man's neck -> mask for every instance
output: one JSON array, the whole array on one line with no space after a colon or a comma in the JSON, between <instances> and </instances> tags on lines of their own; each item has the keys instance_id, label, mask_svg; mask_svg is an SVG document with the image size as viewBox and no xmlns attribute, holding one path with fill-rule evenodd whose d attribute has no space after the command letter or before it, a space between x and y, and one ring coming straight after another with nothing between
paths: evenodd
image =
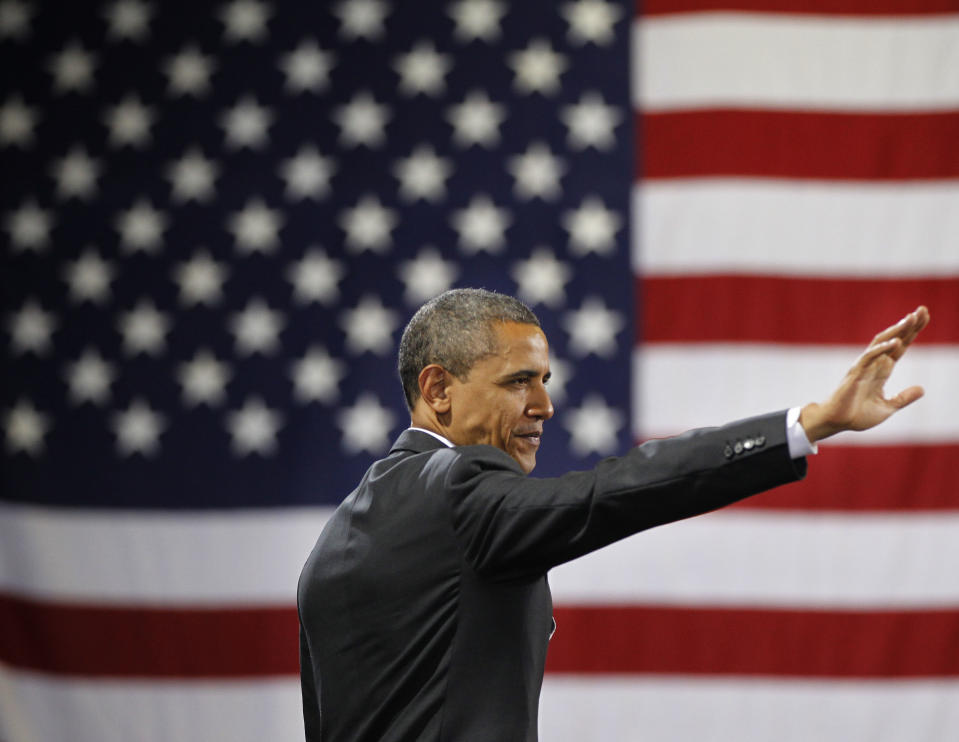
<instances>
[{"instance_id":1,"label":"man's neck","mask_svg":"<svg viewBox=\"0 0 959 742\"><path fill-rule=\"evenodd\" d=\"M409 429L425 433L430 435L434 437L443 443L448 447L452 447L455 445L453 443L443 436L431 430L424 428L415 426L411 426Z\"/></svg>"}]
</instances>

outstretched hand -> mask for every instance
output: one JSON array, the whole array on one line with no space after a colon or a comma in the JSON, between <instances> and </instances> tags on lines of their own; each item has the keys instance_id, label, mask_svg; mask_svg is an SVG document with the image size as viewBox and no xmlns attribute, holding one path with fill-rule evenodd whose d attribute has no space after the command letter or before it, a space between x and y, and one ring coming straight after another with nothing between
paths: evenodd
<instances>
[{"instance_id":1,"label":"outstretched hand","mask_svg":"<svg viewBox=\"0 0 959 742\"><path fill-rule=\"evenodd\" d=\"M841 384L828 400L820 404L809 404L802 408L799 420L809 440L813 442L845 430L865 430L880 424L894 413L922 397L925 391L919 386L911 386L890 399L885 397L884 386L895 365L918 334L929 322L930 316L926 306L920 306L897 323L876 335L873 340L846 375Z\"/></svg>"}]
</instances>

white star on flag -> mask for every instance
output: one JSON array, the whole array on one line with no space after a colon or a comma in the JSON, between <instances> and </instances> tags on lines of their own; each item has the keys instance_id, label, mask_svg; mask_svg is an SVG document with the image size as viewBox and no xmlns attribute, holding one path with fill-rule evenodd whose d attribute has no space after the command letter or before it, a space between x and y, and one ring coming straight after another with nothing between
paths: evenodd
<instances>
[{"instance_id":1,"label":"white star on flag","mask_svg":"<svg viewBox=\"0 0 959 742\"><path fill-rule=\"evenodd\" d=\"M517 292L520 298L532 304L543 304L553 307L562 306L566 299L565 287L572 277L573 271L567 264L557 259L553 251L545 247L537 247L528 259L514 262L511 275L517 283Z\"/></svg>"},{"instance_id":2,"label":"white star on flag","mask_svg":"<svg viewBox=\"0 0 959 742\"><path fill-rule=\"evenodd\" d=\"M149 4L136 0L118 0L104 10L103 15L109 25L108 36L111 40L122 40L141 41L148 36L150 20L153 12Z\"/></svg>"},{"instance_id":3,"label":"white star on flag","mask_svg":"<svg viewBox=\"0 0 959 742\"><path fill-rule=\"evenodd\" d=\"M206 202L211 200L215 194L214 184L219 172L219 168L215 162L205 157L198 148L194 147L185 152L182 157L170 164L166 171L168 179L172 182L172 199L179 202L194 200L198 202Z\"/></svg>"},{"instance_id":4,"label":"white star on flag","mask_svg":"<svg viewBox=\"0 0 959 742\"><path fill-rule=\"evenodd\" d=\"M352 253L360 253L367 250L377 253L387 253L391 244L391 232L399 222L395 211L385 208L376 195L364 195L355 207L345 210L340 216L339 224L346 234L347 250Z\"/></svg>"},{"instance_id":5,"label":"white star on flag","mask_svg":"<svg viewBox=\"0 0 959 742\"><path fill-rule=\"evenodd\" d=\"M343 0L334 7L333 11L340 21L340 35L348 40L363 39L374 41L379 40L385 32L384 22L389 12L389 6L380 0Z\"/></svg>"},{"instance_id":6,"label":"white star on flag","mask_svg":"<svg viewBox=\"0 0 959 742\"><path fill-rule=\"evenodd\" d=\"M62 198L71 198L75 197L82 200L91 198L97 190L97 180L101 167L98 162L79 146L74 146L66 156L54 162L50 171L57 183L57 194Z\"/></svg>"},{"instance_id":7,"label":"white star on flag","mask_svg":"<svg viewBox=\"0 0 959 742\"><path fill-rule=\"evenodd\" d=\"M499 143L500 139L499 127L506 118L505 106L492 102L484 91L470 91L462 103L450 106L447 110L447 118L454 128L453 139L459 145L465 147L477 145L489 148Z\"/></svg>"},{"instance_id":8,"label":"white star on flag","mask_svg":"<svg viewBox=\"0 0 959 742\"><path fill-rule=\"evenodd\" d=\"M33 8L25 3L17 0L6 0L0 3L0 39L7 38L21 40L26 38L30 31L30 22L33 12Z\"/></svg>"},{"instance_id":9,"label":"white star on flag","mask_svg":"<svg viewBox=\"0 0 959 742\"><path fill-rule=\"evenodd\" d=\"M216 66L212 56L203 54L194 43L185 47L175 55L167 59L163 67L169 79L169 90L172 95L188 95L200 97L209 92L211 84L210 78Z\"/></svg>"},{"instance_id":10,"label":"white star on flag","mask_svg":"<svg viewBox=\"0 0 959 742\"><path fill-rule=\"evenodd\" d=\"M577 209L565 212L562 219L562 226L569 234L571 252L575 255L584 255L592 252L602 255L609 255L615 248L615 236L624 221L615 211L608 209L597 196L586 197Z\"/></svg>"},{"instance_id":11,"label":"white star on flag","mask_svg":"<svg viewBox=\"0 0 959 742\"><path fill-rule=\"evenodd\" d=\"M542 142L533 142L524 153L508 159L508 169L515 179L514 191L519 198L526 199L539 198L545 200L554 200L561 194L560 179L567 169L563 161L551 153L548 147Z\"/></svg>"},{"instance_id":12,"label":"white star on flag","mask_svg":"<svg viewBox=\"0 0 959 742\"><path fill-rule=\"evenodd\" d=\"M217 359L208 349L204 348L197 351L192 360L179 365L177 376L182 388L183 403L190 407L201 405L213 406L222 404L226 396L226 387L232 375L227 364Z\"/></svg>"},{"instance_id":13,"label":"white star on flag","mask_svg":"<svg viewBox=\"0 0 959 742\"><path fill-rule=\"evenodd\" d=\"M286 76L286 88L293 93L309 92L317 93L326 89L329 84L329 75L334 65L334 54L320 49L314 38L301 42L295 50L283 56L280 65Z\"/></svg>"},{"instance_id":14,"label":"white star on flag","mask_svg":"<svg viewBox=\"0 0 959 742\"><path fill-rule=\"evenodd\" d=\"M570 433L570 445L574 452L584 456L594 452L600 455L614 454L618 449L618 433L625 421L625 415L620 411L611 407L597 394L588 394L580 406L566 412L563 416L563 427Z\"/></svg>"},{"instance_id":15,"label":"white star on flag","mask_svg":"<svg viewBox=\"0 0 959 742\"><path fill-rule=\"evenodd\" d=\"M59 323L56 317L53 313L46 311L34 300L30 299L24 303L20 310L8 318L8 327L14 352L18 354L31 353L37 355L44 355L50 350L51 342L51 336L57 328Z\"/></svg>"},{"instance_id":16,"label":"white star on flag","mask_svg":"<svg viewBox=\"0 0 959 742\"><path fill-rule=\"evenodd\" d=\"M473 198L467 208L454 211L450 222L459 234L459 244L465 253L484 251L492 253L500 252L505 246L504 232L512 221L506 208L496 207L488 195L480 195Z\"/></svg>"},{"instance_id":17,"label":"white star on flag","mask_svg":"<svg viewBox=\"0 0 959 742\"><path fill-rule=\"evenodd\" d=\"M340 128L340 140L345 147L353 147L361 145L372 148L381 146L385 141L385 128L390 118L390 111L387 105L378 103L367 90L355 94L347 104L337 107L330 117Z\"/></svg>"},{"instance_id":18,"label":"white star on flag","mask_svg":"<svg viewBox=\"0 0 959 742\"><path fill-rule=\"evenodd\" d=\"M103 358L97 350L90 348L86 348L81 356L75 361L67 365L64 374L68 384L71 402L78 405L86 402L101 405L108 401L110 394L110 387L116 377L114 366Z\"/></svg>"},{"instance_id":19,"label":"white star on flag","mask_svg":"<svg viewBox=\"0 0 959 742\"><path fill-rule=\"evenodd\" d=\"M116 275L116 271L111 263L106 261L94 250L88 248L74 261L65 264L63 274L68 286L71 300L78 303L87 302L98 304L104 303L110 297L110 284Z\"/></svg>"},{"instance_id":20,"label":"white star on flag","mask_svg":"<svg viewBox=\"0 0 959 742\"><path fill-rule=\"evenodd\" d=\"M259 297L250 300L242 311L233 315L230 321L230 327L235 336L237 351L243 355L251 355L255 353L266 355L274 353L279 349L279 335L284 326L285 319L282 313L272 309Z\"/></svg>"},{"instance_id":21,"label":"white star on flag","mask_svg":"<svg viewBox=\"0 0 959 742\"><path fill-rule=\"evenodd\" d=\"M156 116L152 108L147 106L136 96L128 95L118 104L107 109L103 118L105 123L109 130L109 139L112 146L119 147L129 146L135 148L143 148L151 141L150 129L154 122Z\"/></svg>"},{"instance_id":22,"label":"white star on flag","mask_svg":"<svg viewBox=\"0 0 959 742\"><path fill-rule=\"evenodd\" d=\"M547 41L542 39L534 39L524 50L508 55L510 65L515 71L514 85L523 94L533 93L552 94L559 90L561 74L567 69L568 63L563 55L557 53Z\"/></svg>"},{"instance_id":23,"label":"white star on flag","mask_svg":"<svg viewBox=\"0 0 959 742\"><path fill-rule=\"evenodd\" d=\"M19 147L26 147L34 141L34 129L38 121L36 110L26 105L19 95L8 98L0 108L0 145L15 145Z\"/></svg>"},{"instance_id":24,"label":"white star on flag","mask_svg":"<svg viewBox=\"0 0 959 742\"><path fill-rule=\"evenodd\" d=\"M465 42L480 40L487 42L493 42L501 37L501 21L507 10L505 4L496 0L460 0L451 4L448 9L449 14L455 22L454 36Z\"/></svg>"},{"instance_id":25,"label":"white star on flag","mask_svg":"<svg viewBox=\"0 0 959 742\"><path fill-rule=\"evenodd\" d=\"M53 226L54 219L49 212L39 207L35 200L29 200L14 211L5 216L4 225L10 236L11 241L16 251L26 251L41 252L45 251L49 243L49 233Z\"/></svg>"},{"instance_id":26,"label":"white star on flag","mask_svg":"<svg viewBox=\"0 0 959 742\"><path fill-rule=\"evenodd\" d=\"M405 286L404 299L408 305L418 306L450 288L460 273L454 262L444 260L436 248L429 247L420 250L415 259L401 262L398 269L398 274Z\"/></svg>"},{"instance_id":27,"label":"white star on flag","mask_svg":"<svg viewBox=\"0 0 959 742\"><path fill-rule=\"evenodd\" d=\"M115 225L120 234L121 244L124 252L131 253L139 251L147 253L155 253L160 249L163 232L166 228L168 220L164 214L153 207L151 203L144 198L140 198L127 210L118 214Z\"/></svg>"},{"instance_id":28,"label":"white star on flag","mask_svg":"<svg viewBox=\"0 0 959 742\"><path fill-rule=\"evenodd\" d=\"M225 129L227 145L234 149L246 148L251 149L261 149L267 142L267 133L275 118L270 109L259 104L252 95L246 95L220 117L220 125Z\"/></svg>"},{"instance_id":29,"label":"white star on flag","mask_svg":"<svg viewBox=\"0 0 959 742\"><path fill-rule=\"evenodd\" d=\"M166 342L165 337L170 328L171 322L164 313L157 310L152 300L146 299L140 299L133 310L119 313L118 328L123 337L124 352L131 355L142 354L157 356L165 349Z\"/></svg>"},{"instance_id":30,"label":"white star on flag","mask_svg":"<svg viewBox=\"0 0 959 742\"><path fill-rule=\"evenodd\" d=\"M294 362L291 366L290 375L294 384L294 395L302 403L317 401L329 404L335 402L339 394L338 388L339 382L346 376L346 364L330 356L326 349L321 347L311 347L302 358Z\"/></svg>"},{"instance_id":31,"label":"white star on flag","mask_svg":"<svg viewBox=\"0 0 959 742\"><path fill-rule=\"evenodd\" d=\"M4 416L7 449L13 453L23 452L32 456L41 453L44 447L44 437L51 428L50 417L37 411L31 402L27 400L19 400Z\"/></svg>"},{"instance_id":32,"label":"white star on flag","mask_svg":"<svg viewBox=\"0 0 959 742\"><path fill-rule=\"evenodd\" d=\"M608 150L615 145L614 129L624 119L618 109L605 103L601 95L595 92L587 92L582 95L578 103L563 107L561 117L568 130L568 140L571 146L577 149L592 147L598 150Z\"/></svg>"},{"instance_id":33,"label":"white star on flag","mask_svg":"<svg viewBox=\"0 0 959 742\"><path fill-rule=\"evenodd\" d=\"M286 196L292 200L309 199L317 200L328 195L330 191L330 179L336 171L336 166L332 158L322 155L315 146L310 145L301 147L293 157L284 161L280 167L280 173L286 184Z\"/></svg>"},{"instance_id":34,"label":"white star on flag","mask_svg":"<svg viewBox=\"0 0 959 742\"><path fill-rule=\"evenodd\" d=\"M615 354L617 346L616 334L625 327L625 321L619 312L609 309L600 298L590 297L584 300L579 309L566 312L561 325L569 334L569 349L578 356L585 356L591 353L601 357L609 357Z\"/></svg>"},{"instance_id":35,"label":"white star on flag","mask_svg":"<svg viewBox=\"0 0 959 742\"><path fill-rule=\"evenodd\" d=\"M393 349L392 333L399 324L397 313L385 307L379 297L365 295L355 308L344 310L341 315L340 323L346 335L346 347L354 354L358 355L365 352L370 352L377 355L385 355Z\"/></svg>"},{"instance_id":36,"label":"white star on flag","mask_svg":"<svg viewBox=\"0 0 959 742\"><path fill-rule=\"evenodd\" d=\"M422 144L417 147L408 158L400 158L394 167L393 171L400 183L399 193L405 200L412 201L419 199L435 202L441 200L446 194L446 181L454 170L449 160L438 156L430 145Z\"/></svg>"},{"instance_id":37,"label":"white star on flag","mask_svg":"<svg viewBox=\"0 0 959 742\"><path fill-rule=\"evenodd\" d=\"M96 64L96 55L86 51L77 41L72 41L60 52L53 57L48 66L53 78L54 87L57 93L74 92L84 93L88 91L93 83L93 75Z\"/></svg>"},{"instance_id":38,"label":"white star on flag","mask_svg":"<svg viewBox=\"0 0 959 742\"><path fill-rule=\"evenodd\" d=\"M238 252L245 254L257 252L268 254L273 252L279 247L279 232L284 222L282 214L279 210L269 208L259 197L248 201L241 211L231 215L227 221L228 229L233 233Z\"/></svg>"},{"instance_id":39,"label":"white star on flag","mask_svg":"<svg viewBox=\"0 0 959 742\"><path fill-rule=\"evenodd\" d=\"M299 260L291 263L286 272L287 279L293 284L295 301L304 304L316 301L326 305L332 305L339 297L338 283L348 274L342 262L331 258L320 248L312 248Z\"/></svg>"},{"instance_id":40,"label":"white star on flag","mask_svg":"<svg viewBox=\"0 0 959 742\"><path fill-rule=\"evenodd\" d=\"M173 271L174 280L178 283L180 290L180 302L186 306L194 306L200 304L211 306L218 304L222 298L222 288L228 273L228 269L223 263L219 263L213 260L208 251L202 250L192 256L188 261L178 264Z\"/></svg>"},{"instance_id":41,"label":"white star on flag","mask_svg":"<svg viewBox=\"0 0 959 742\"><path fill-rule=\"evenodd\" d=\"M148 457L157 455L160 449L159 438L166 428L165 416L153 411L145 401L138 398L133 401L125 411L116 413L112 416L113 428L117 439L116 443L118 452L125 457L140 454Z\"/></svg>"},{"instance_id":42,"label":"white star on flag","mask_svg":"<svg viewBox=\"0 0 959 742\"><path fill-rule=\"evenodd\" d=\"M409 52L397 57L393 65L400 77L400 90L407 95L425 94L431 96L439 95L445 88L445 76L453 66L448 55L440 54L430 42L421 41Z\"/></svg>"},{"instance_id":43,"label":"white star on flag","mask_svg":"<svg viewBox=\"0 0 959 742\"><path fill-rule=\"evenodd\" d=\"M229 42L235 43L245 41L256 43L265 40L267 33L266 25L272 13L271 8L264 3L256 0L233 0L221 9L219 16L224 25L224 38Z\"/></svg>"},{"instance_id":44,"label":"white star on flag","mask_svg":"<svg viewBox=\"0 0 959 742\"><path fill-rule=\"evenodd\" d=\"M232 437L232 447L235 454L242 457L253 453L263 456L269 456L277 450L277 434L283 423L283 415L267 407L258 396L246 400L240 410L229 413L227 425Z\"/></svg>"},{"instance_id":45,"label":"white star on flag","mask_svg":"<svg viewBox=\"0 0 959 742\"><path fill-rule=\"evenodd\" d=\"M383 453L389 448L390 442L388 435L395 421L394 413L382 405L372 393L362 393L352 407L344 407L337 416L337 422L343 433L342 446L349 453L359 453L365 451L374 455Z\"/></svg>"},{"instance_id":46,"label":"white star on flag","mask_svg":"<svg viewBox=\"0 0 959 742\"><path fill-rule=\"evenodd\" d=\"M614 26L622 15L622 9L618 6L604 0L579 0L562 5L560 12L569 23L569 38L576 44L593 43L599 45L609 45L614 39Z\"/></svg>"}]
</instances>

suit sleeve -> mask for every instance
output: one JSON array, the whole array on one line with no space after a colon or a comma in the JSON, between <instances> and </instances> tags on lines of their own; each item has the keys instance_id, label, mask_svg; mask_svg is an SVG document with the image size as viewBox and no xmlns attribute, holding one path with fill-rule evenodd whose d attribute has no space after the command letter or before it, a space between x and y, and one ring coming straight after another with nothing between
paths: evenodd
<instances>
[{"instance_id":1,"label":"suit sleeve","mask_svg":"<svg viewBox=\"0 0 959 742\"><path fill-rule=\"evenodd\" d=\"M440 452L436 464L445 470L443 487L449 499L452 522L467 561L486 578L509 580L541 575L549 569L639 531L713 510L805 475L806 459L790 459L786 440L785 412L740 421L720 428L698 429L674 438L646 442L622 457L604 460L592 470L550 479L527 478L507 454L487 446L463 447Z\"/></svg>"}]
</instances>

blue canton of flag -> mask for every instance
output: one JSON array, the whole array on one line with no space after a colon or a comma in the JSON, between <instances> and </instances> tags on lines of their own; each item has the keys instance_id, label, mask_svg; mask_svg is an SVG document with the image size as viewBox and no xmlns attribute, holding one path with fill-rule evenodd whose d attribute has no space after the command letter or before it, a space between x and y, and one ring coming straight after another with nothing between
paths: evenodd
<instances>
[{"instance_id":1,"label":"blue canton of flag","mask_svg":"<svg viewBox=\"0 0 959 742\"><path fill-rule=\"evenodd\" d=\"M537 475L552 475L624 449L632 442L629 395L633 316L627 216L633 172L627 62L629 6L586 0L561 4L481 0L404 4L367 0L295 5L241 0L216 4L126 2L101 5L0 2L0 50L5 79L0 97L0 231L3 259L3 500L75 506L179 509L338 503L408 421L395 368L396 344L408 318L423 301L452 286L480 286L520 296L537 311L551 341L555 418L547 427Z\"/></svg>"}]
</instances>

